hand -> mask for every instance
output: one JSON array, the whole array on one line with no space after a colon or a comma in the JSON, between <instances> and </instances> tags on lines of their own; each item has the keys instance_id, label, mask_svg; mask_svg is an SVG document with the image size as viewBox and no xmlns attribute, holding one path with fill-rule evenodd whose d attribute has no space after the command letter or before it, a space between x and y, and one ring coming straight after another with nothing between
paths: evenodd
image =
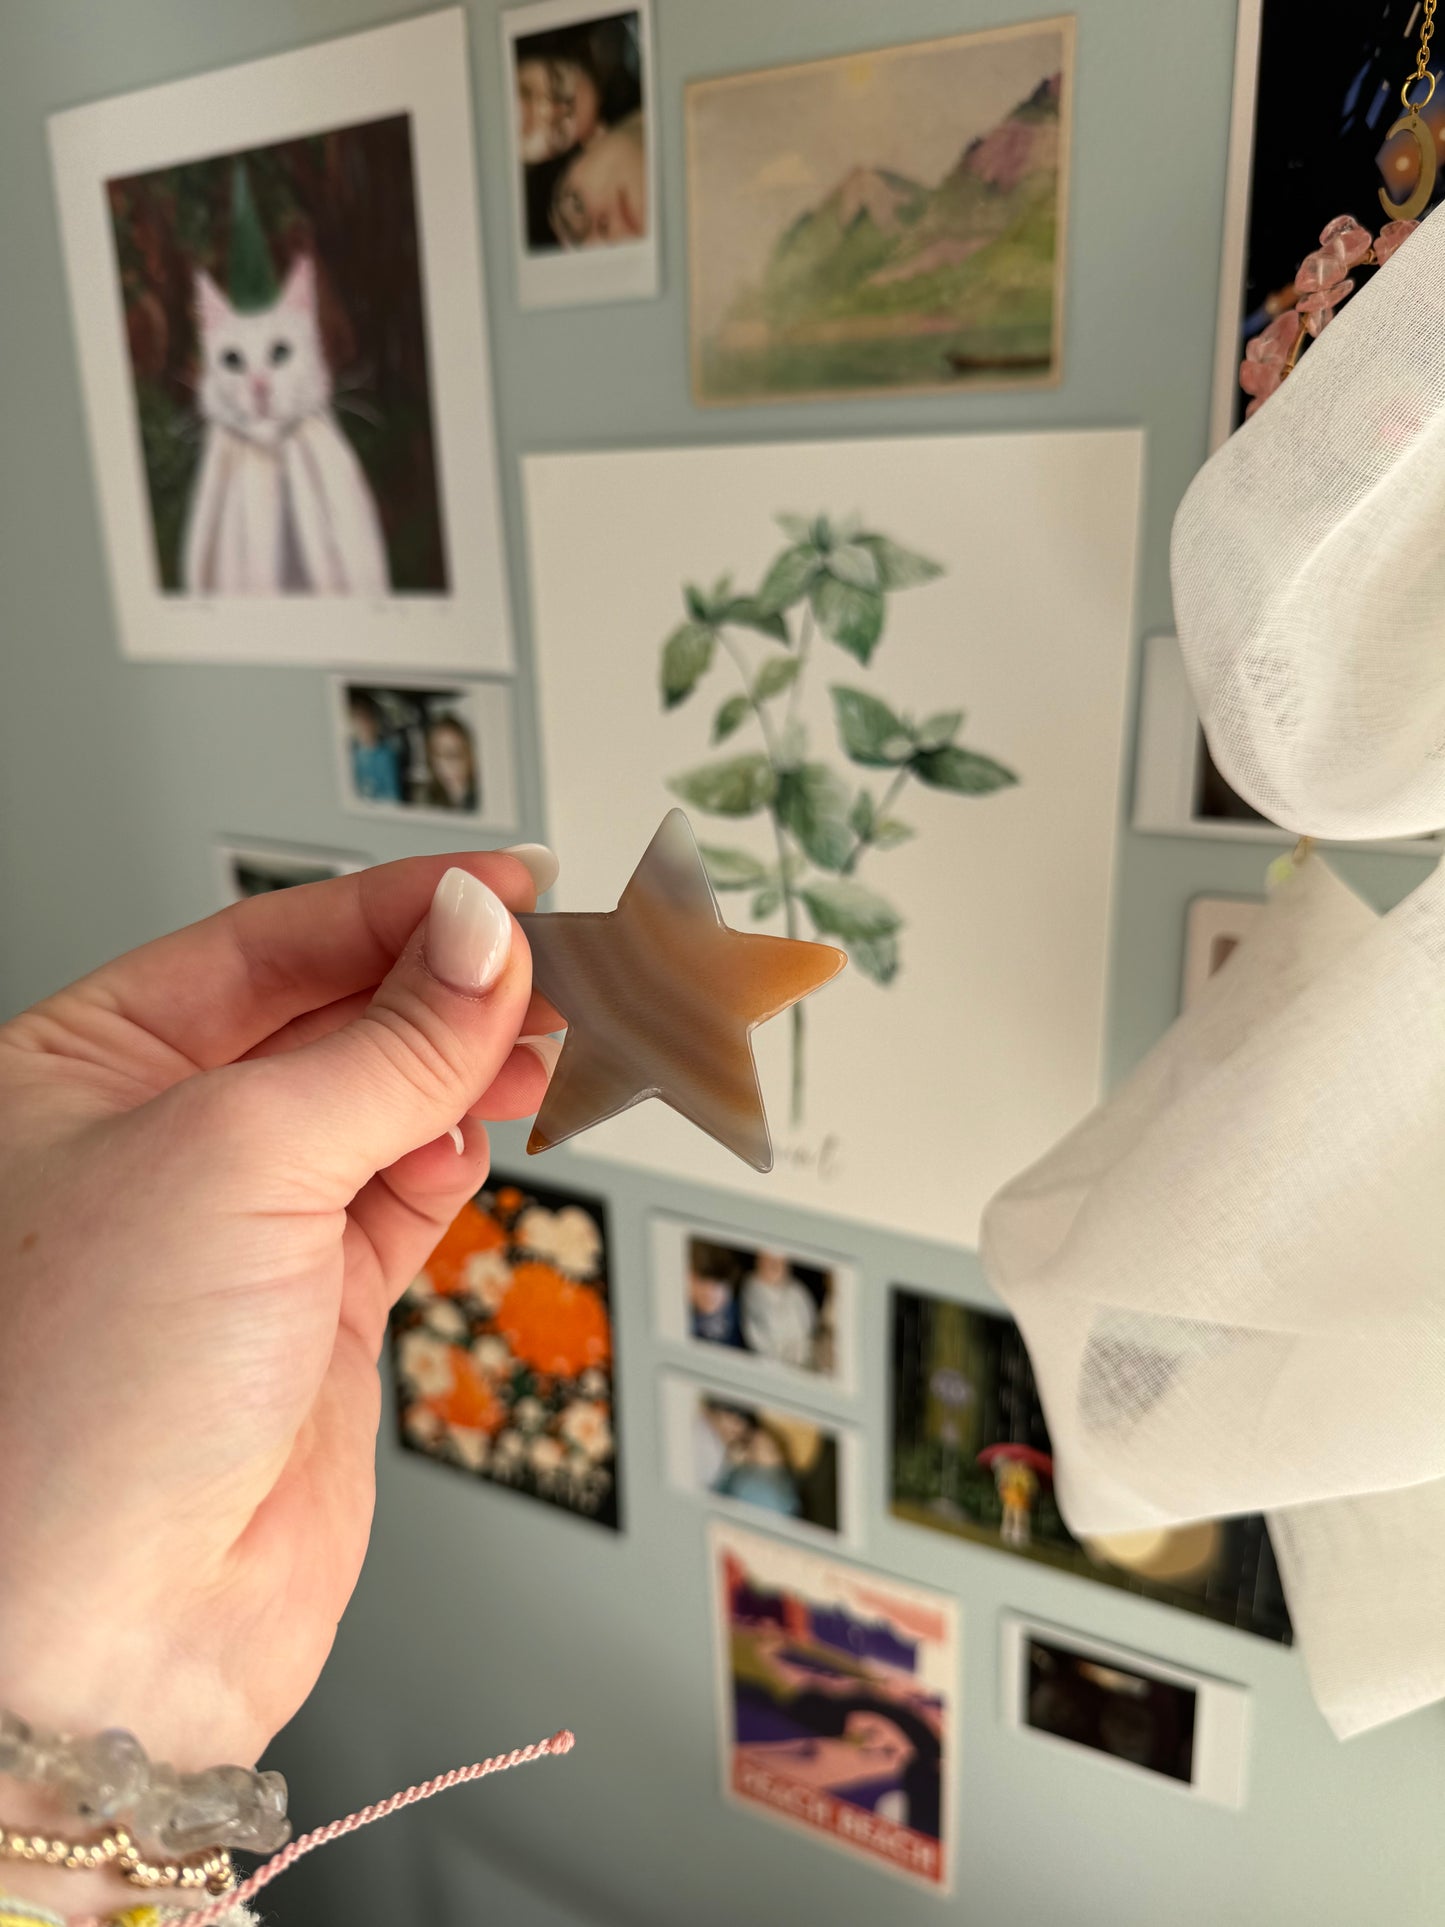
<instances>
[{"instance_id":1,"label":"hand","mask_svg":"<svg viewBox=\"0 0 1445 1927\"><path fill-rule=\"evenodd\" d=\"M82 1732L122 1725L183 1771L225 1762L251 1765L313 1687L360 1569L372 1515L379 1356L391 1308L488 1168L484 1118L530 1115L546 1088L544 1058L517 1039L560 1027L556 1012L532 997L528 945L509 912L534 906L533 877L519 858L501 853L459 859L467 875L425 857L253 899L121 958L0 1028L0 1703L38 1722ZM66 1904L78 1903L80 1875L51 1875ZM0 1780L1 1822L20 1789ZM41 1870L4 1867L0 1886ZM462 1119L464 1151L444 1134Z\"/></svg>"}]
</instances>

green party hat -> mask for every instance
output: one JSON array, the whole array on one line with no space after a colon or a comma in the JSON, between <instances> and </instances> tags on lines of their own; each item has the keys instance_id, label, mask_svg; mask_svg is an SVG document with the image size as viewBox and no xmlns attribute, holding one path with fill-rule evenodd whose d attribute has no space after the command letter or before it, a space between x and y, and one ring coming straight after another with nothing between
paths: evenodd
<instances>
[{"instance_id":1,"label":"green party hat","mask_svg":"<svg viewBox=\"0 0 1445 1927\"><path fill-rule=\"evenodd\" d=\"M232 306L239 311L259 311L274 303L280 292L269 250L244 162L238 160L233 168L228 276L228 293Z\"/></svg>"}]
</instances>

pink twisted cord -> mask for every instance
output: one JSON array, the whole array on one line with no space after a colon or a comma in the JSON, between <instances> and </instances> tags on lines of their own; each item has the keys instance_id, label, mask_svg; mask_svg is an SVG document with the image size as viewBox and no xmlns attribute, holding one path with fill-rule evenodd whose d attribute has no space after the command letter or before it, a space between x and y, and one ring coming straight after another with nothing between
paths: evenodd
<instances>
[{"instance_id":1,"label":"pink twisted cord","mask_svg":"<svg viewBox=\"0 0 1445 1927\"><path fill-rule=\"evenodd\" d=\"M547 1740L450 1771L418 1785L414 1785L315 1830L289 1843L232 1891L169 1923L167 1927L212 1927L236 1907L249 1901L256 1893L287 1870L299 1857L344 1835L449 1788L529 1763L546 1756L560 1756L572 1751L576 1736L565 1728ZM107 1927L101 1916L76 1917L71 1927ZM157 1900L168 1897L158 1891Z\"/></svg>"}]
</instances>

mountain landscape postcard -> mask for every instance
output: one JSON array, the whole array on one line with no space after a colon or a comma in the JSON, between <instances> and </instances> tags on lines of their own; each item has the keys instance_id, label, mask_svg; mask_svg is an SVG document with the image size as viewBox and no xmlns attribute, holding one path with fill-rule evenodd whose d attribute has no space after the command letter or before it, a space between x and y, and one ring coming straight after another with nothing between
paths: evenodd
<instances>
[{"instance_id":1,"label":"mountain landscape postcard","mask_svg":"<svg viewBox=\"0 0 1445 1927\"><path fill-rule=\"evenodd\" d=\"M687 90L694 393L700 404L728 404L916 389L1050 384L1058 381L1073 22L1065 18L693 83Z\"/></svg>"}]
</instances>

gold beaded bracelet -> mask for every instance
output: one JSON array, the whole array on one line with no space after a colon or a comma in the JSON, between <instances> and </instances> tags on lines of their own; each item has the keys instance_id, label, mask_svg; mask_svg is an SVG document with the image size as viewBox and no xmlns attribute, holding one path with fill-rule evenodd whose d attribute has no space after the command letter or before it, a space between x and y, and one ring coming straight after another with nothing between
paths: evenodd
<instances>
[{"instance_id":1,"label":"gold beaded bracelet","mask_svg":"<svg viewBox=\"0 0 1445 1927\"><path fill-rule=\"evenodd\" d=\"M237 1881L228 1849L212 1848L198 1860L153 1862L144 1858L132 1837L123 1827L114 1827L97 1842L82 1843L0 1827L0 1858L88 1871L110 1866L131 1884L148 1889L170 1888L193 1889L203 1887L214 1896L232 1891Z\"/></svg>"}]
</instances>

